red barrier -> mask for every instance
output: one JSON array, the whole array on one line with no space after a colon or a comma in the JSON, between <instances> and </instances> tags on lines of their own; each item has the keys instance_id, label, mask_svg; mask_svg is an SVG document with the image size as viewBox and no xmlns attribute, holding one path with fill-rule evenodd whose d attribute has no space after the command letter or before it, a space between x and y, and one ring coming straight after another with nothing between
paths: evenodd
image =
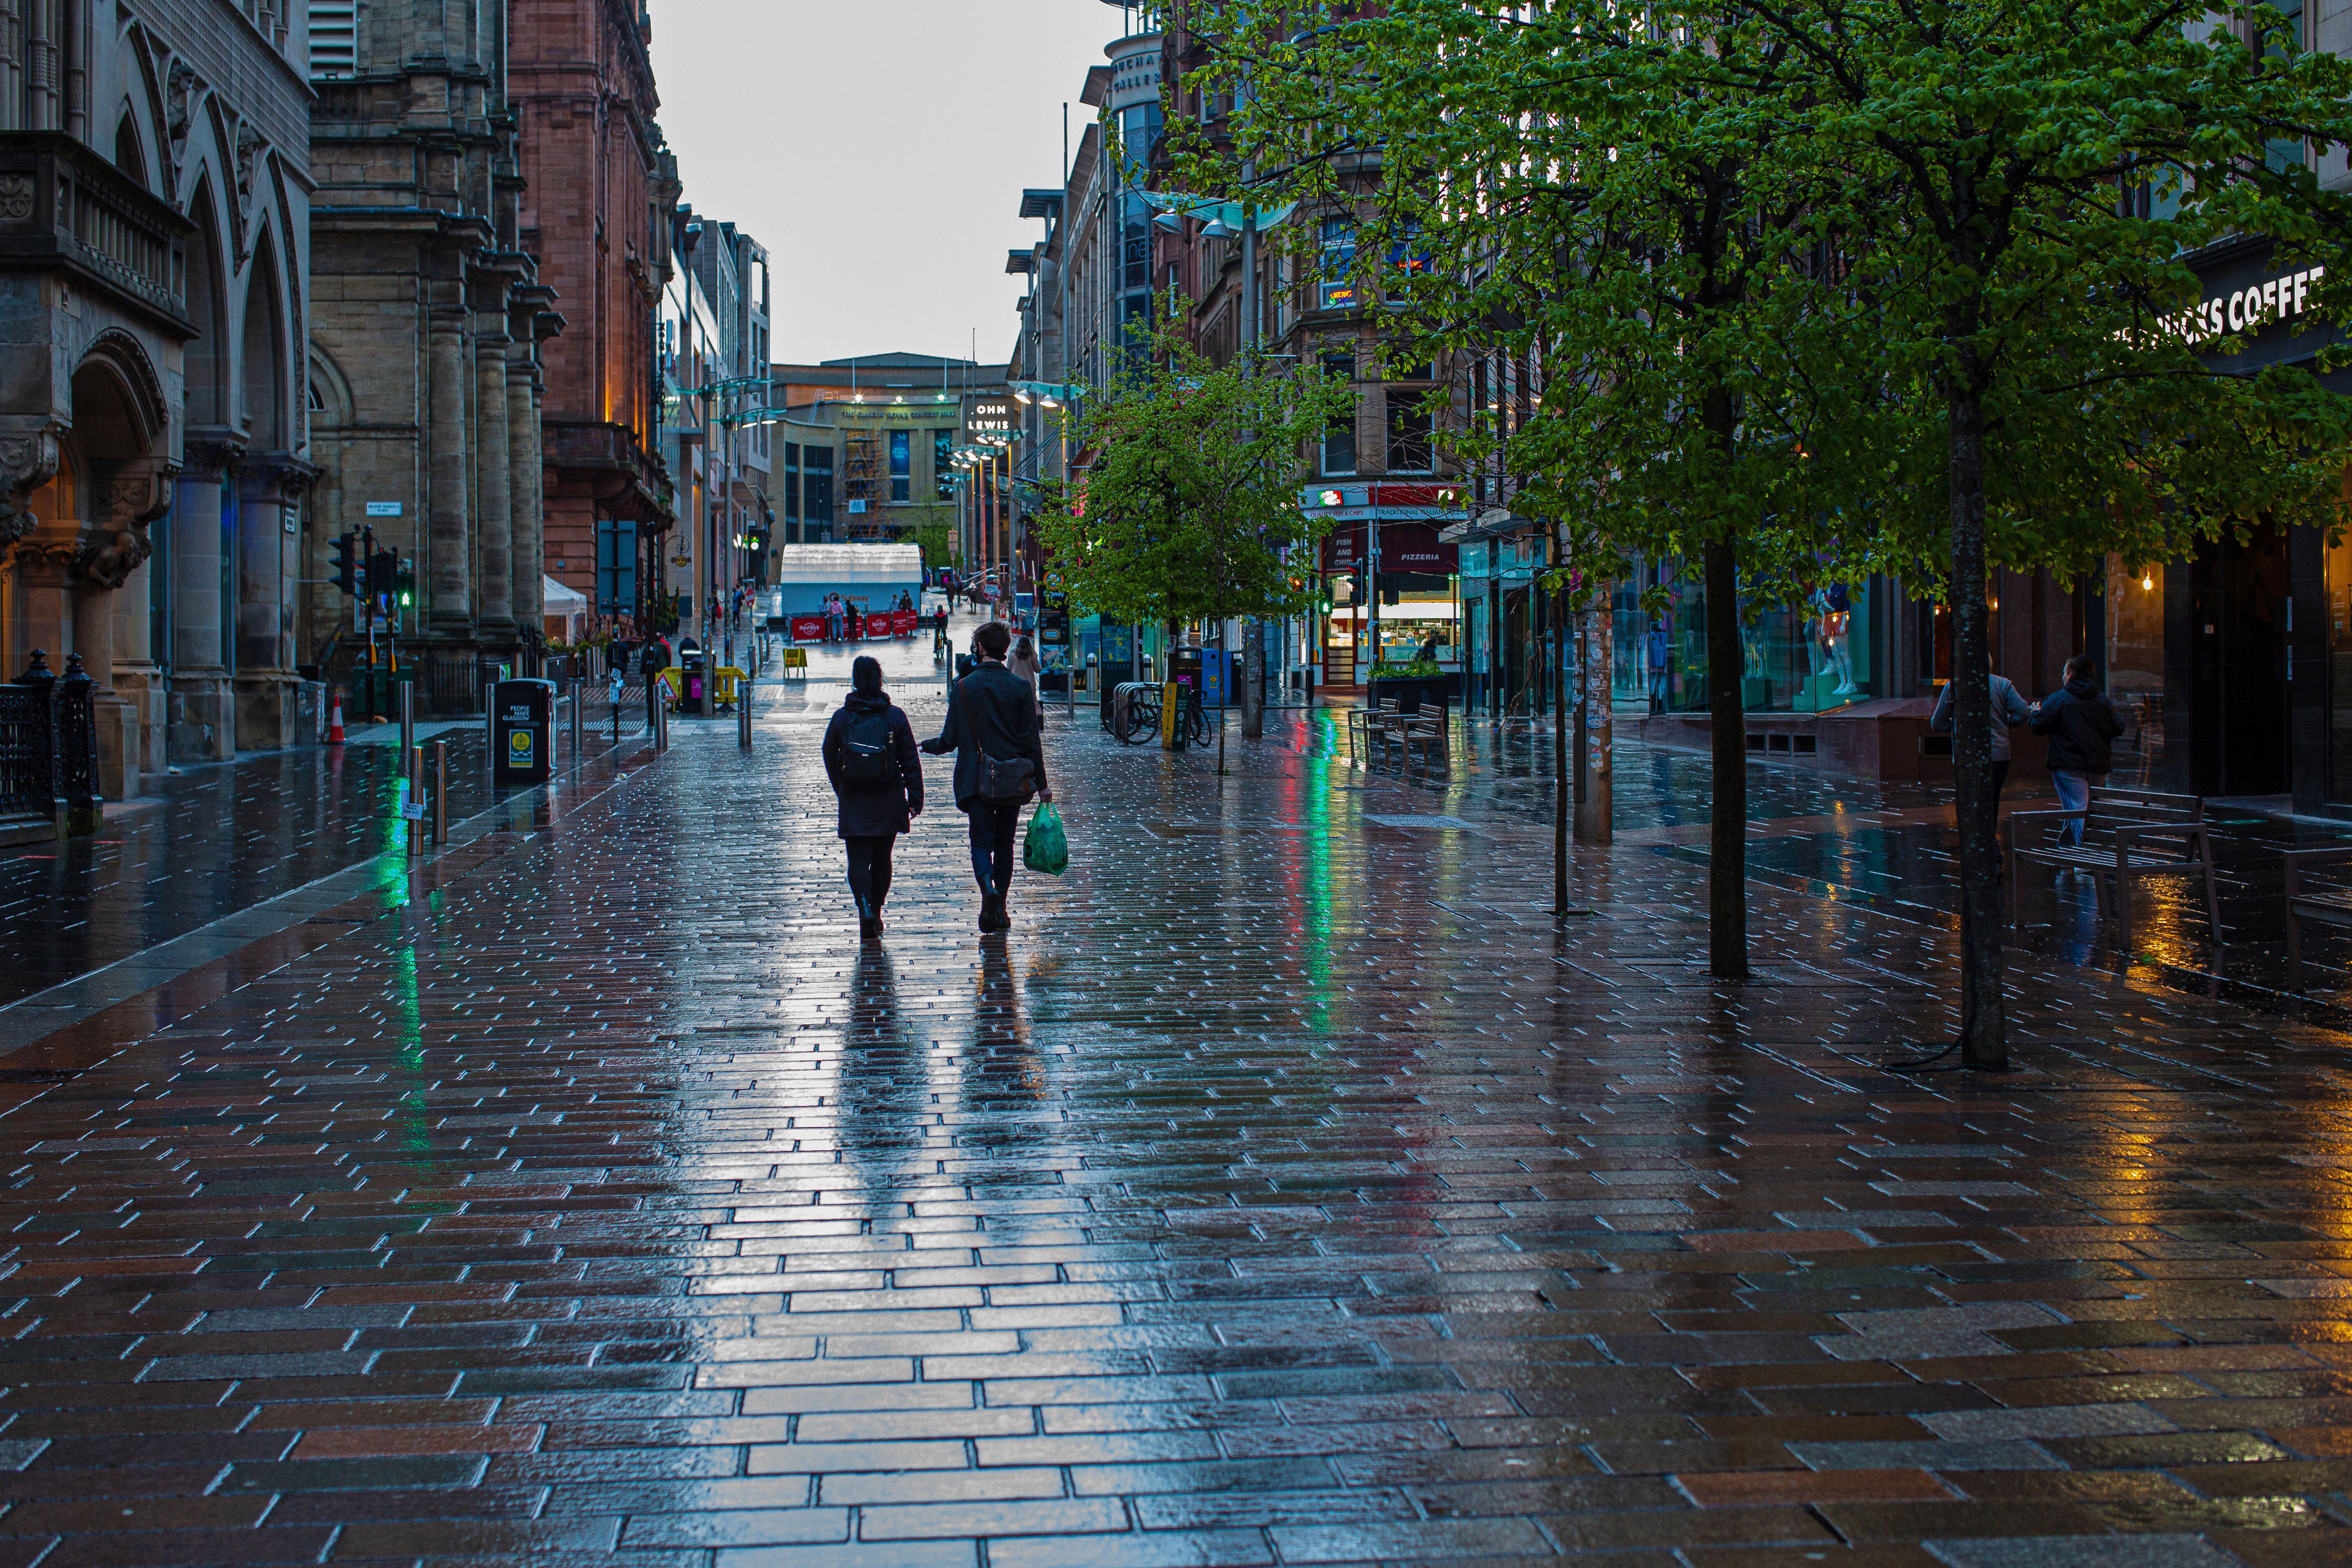
<instances>
[{"instance_id":1,"label":"red barrier","mask_svg":"<svg viewBox=\"0 0 2352 1568\"><path fill-rule=\"evenodd\" d=\"M825 620L822 616L794 616L790 619L790 636L794 642L811 642L825 640L827 627Z\"/></svg>"},{"instance_id":2,"label":"red barrier","mask_svg":"<svg viewBox=\"0 0 2352 1568\"><path fill-rule=\"evenodd\" d=\"M918 628L919 614L914 611L893 611L890 616L892 635L898 637L915 637Z\"/></svg>"},{"instance_id":3,"label":"red barrier","mask_svg":"<svg viewBox=\"0 0 2352 1568\"><path fill-rule=\"evenodd\" d=\"M895 635L889 615L878 613L866 616L864 626L864 636L866 640L883 640L890 638Z\"/></svg>"}]
</instances>

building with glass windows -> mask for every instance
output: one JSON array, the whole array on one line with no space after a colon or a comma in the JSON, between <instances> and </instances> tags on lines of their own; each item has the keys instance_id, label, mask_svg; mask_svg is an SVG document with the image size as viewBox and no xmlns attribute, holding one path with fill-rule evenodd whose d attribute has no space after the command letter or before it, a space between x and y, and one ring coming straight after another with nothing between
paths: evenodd
<instances>
[{"instance_id":1,"label":"building with glass windows","mask_svg":"<svg viewBox=\"0 0 2352 1568\"><path fill-rule=\"evenodd\" d=\"M953 358L896 352L814 363L771 366L772 486L770 496L776 521L773 542L893 542L936 525L953 534L982 509L955 458L971 441L971 427L983 411L1006 403L1006 369Z\"/></svg>"}]
</instances>

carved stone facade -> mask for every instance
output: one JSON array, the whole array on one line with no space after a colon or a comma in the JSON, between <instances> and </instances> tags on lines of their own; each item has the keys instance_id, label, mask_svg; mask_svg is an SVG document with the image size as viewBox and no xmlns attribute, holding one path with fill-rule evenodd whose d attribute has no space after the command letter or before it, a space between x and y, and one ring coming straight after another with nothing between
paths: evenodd
<instances>
[{"instance_id":1,"label":"carved stone facade","mask_svg":"<svg viewBox=\"0 0 2352 1568\"><path fill-rule=\"evenodd\" d=\"M359 8L352 62L320 63L311 129L317 177L310 397L320 474L304 538L314 581L327 578L333 539L372 526L377 549L395 548L416 567L417 598L395 630L405 650L423 642L505 658L541 640L542 595L539 562L541 347L564 323L520 235L522 188L516 115L507 98L509 20L505 0L454 8L434 0L379 0ZM325 661L353 638L353 603L331 587L311 588L305 639L310 659Z\"/></svg>"},{"instance_id":2,"label":"carved stone facade","mask_svg":"<svg viewBox=\"0 0 2352 1568\"><path fill-rule=\"evenodd\" d=\"M276 509L237 503L247 452L304 468L307 435L293 361L304 333L309 225L309 151L300 19L228 0L0 0L0 679L14 679L40 647L54 668L76 652L98 684L101 793L121 799L173 760L211 760L291 740L296 678L290 633L299 560Z\"/></svg>"}]
</instances>

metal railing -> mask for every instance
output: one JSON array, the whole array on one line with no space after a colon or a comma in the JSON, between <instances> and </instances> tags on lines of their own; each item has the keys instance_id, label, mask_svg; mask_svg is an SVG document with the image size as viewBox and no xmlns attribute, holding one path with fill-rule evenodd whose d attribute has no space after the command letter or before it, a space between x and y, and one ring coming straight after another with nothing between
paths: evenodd
<instances>
[{"instance_id":1,"label":"metal railing","mask_svg":"<svg viewBox=\"0 0 2352 1568\"><path fill-rule=\"evenodd\" d=\"M24 676L0 688L0 826L49 825L58 837L95 832L101 815L98 787L94 686L77 655L69 656L63 678L47 668L45 651L37 649Z\"/></svg>"}]
</instances>

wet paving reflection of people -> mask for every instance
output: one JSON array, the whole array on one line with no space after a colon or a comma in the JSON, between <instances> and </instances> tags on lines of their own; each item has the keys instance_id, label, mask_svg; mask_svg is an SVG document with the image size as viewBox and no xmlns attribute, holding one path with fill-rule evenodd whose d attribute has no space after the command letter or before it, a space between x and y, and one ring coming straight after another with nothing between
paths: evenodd
<instances>
[{"instance_id":1,"label":"wet paving reflection of people","mask_svg":"<svg viewBox=\"0 0 2352 1568\"><path fill-rule=\"evenodd\" d=\"M993 932L982 940L971 1048L967 1060L961 1100L965 1110L987 1119L1036 1107L1045 1100L1046 1086L1043 1055L1032 1045L1005 935ZM1036 1139L1019 1123L994 1121L967 1129L961 1141L1002 1149L1028 1146Z\"/></svg>"},{"instance_id":2,"label":"wet paving reflection of people","mask_svg":"<svg viewBox=\"0 0 2352 1568\"><path fill-rule=\"evenodd\" d=\"M875 942L861 945L851 976L842 1042L844 1056L839 1107L839 1135L843 1152L863 1155L899 1155L922 1147L930 1113L930 1092L924 1039L908 1026L902 1007L895 963L887 948Z\"/></svg>"}]
</instances>

